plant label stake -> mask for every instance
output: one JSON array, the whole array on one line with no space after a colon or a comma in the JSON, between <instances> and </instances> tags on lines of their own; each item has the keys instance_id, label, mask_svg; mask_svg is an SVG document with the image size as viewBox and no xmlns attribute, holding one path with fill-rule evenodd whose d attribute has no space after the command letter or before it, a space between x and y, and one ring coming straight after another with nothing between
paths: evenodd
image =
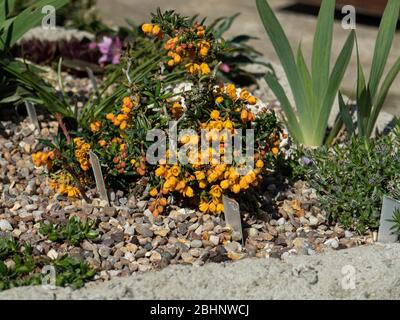
<instances>
[{"instance_id":1,"label":"plant label stake","mask_svg":"<svg viewBox=\"0 0 400 320\"><path fill-rule=\"evenodd\" d=\"M394 212L398 209L400 209L400 202L393 199L389 197L384 197L383 202L381 215L380 220L380 225L378 235L378 242L385 243L394 243L398 241L398 236L392 233L391 228L393 227L394 223L390 221L393 217Z\"/></svg>"},{"instance_id":2,"label":"plant label stake","mask_svg":"<svg viewBox=\"0 0 400 320\"><path fill-rule=\"evenodd\" d=\"M93 172L95 177L96 185L97 190L100 195L101 199L105 201L109 204L109 202L107 192L104 181L101 168L99 159L96 154L91 151L89 151L90 160L92 167Z\"/></svg>"},{"instance_id":3,"label":"plant label stake","mask_svg":"<svg viewBox=\"0 0 400 320\"><path fill-rule=\"evenodd\" d=\"M243 244L243 236L241 220L239 205L235 200L228 198L230 197L223 196L224 213L226 224L233 229L233 231L238 233Z\"/></svg>"},{"instance_id":4,"label":"plant label stake","mask_svg":"<svg viewBox=\"0 0 400 320\"><path fill-rule=\"evenodd\" d=\"M34 106L31 102L27 101L25 101L25 104L28 115L31 121L34 125L37 130L40 130L40 126L37 115L36 110Z\"/></svg>"}]
</instances>

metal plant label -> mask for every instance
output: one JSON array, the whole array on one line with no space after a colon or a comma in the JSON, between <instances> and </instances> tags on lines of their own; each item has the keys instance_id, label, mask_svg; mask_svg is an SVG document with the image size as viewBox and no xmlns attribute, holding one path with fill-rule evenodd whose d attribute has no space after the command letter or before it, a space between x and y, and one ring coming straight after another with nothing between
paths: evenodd
<instances>
[{"instance_id":1,"label":"metal plant label","mask_svg":"<svg viewBox=\"0 0 400 320\"><path fill-rule=\"evenodd\" d=\"M381 215L380 220L380 225L378 235L378 242L385 243L394 243L398 241L398 236L392 233L391 229L395 223L389 221L393 219L393 215L396 210L400 208L400 202L393 199L389 197L384 197L383 202Z\"/></svg>"},{"instance_id":2,"label":"metal plant label","mask_svg":"<svg viewBox=\"0 0 400 320\"><path fill-rule=\"evenodd\" d=\"M40 130L40 126L37 115L35 107L31 102L27 101L25 101L25 104L28 115L32 123L37 128L35 129Z\"/></svg>"},{"instance_id":3,"label":"metal plant label","mask_svg":"<svg viewBox=\"0 0 400 320\"><path fill-rule=\"evenodd\" d=\"M106 202L109 203L107 192L104 181L101 168L99 159L96 154L91 151L89 151L90 160L95 178L95 179L97 190L102 200L108 201Z\"/></svg>"},{"instance_id":4,"label":"metal plant label","mask_svg":"<svg viewBox=\"0 0 400 320\"><path fill-rule=\"evenodd\" d=\"M224 213L226 224L233 229L233 231L238 233L239 235L240 233L240 238L243 242L243 236L241 220L239 205L235 200L228 198L230 197L223 196Z\"/></svg>"}]
</instances>

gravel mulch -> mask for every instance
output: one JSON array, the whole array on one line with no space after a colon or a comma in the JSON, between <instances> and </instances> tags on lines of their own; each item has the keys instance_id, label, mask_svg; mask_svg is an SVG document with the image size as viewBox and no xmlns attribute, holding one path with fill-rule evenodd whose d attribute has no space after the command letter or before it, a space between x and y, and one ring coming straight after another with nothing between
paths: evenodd
<instances>
[{"instance_id":1,"label":"gravel mulch","mask_svg":"<svg viewBox=\"0 0 400 320\"><path fill-rule=\"evenodd\" d=\"M92 190L91 196L93 200L90 205L82 200L69 199L56 194L47 186L43 168L35 168L31 160L31 154L37 147L39 138L51 138L57 133L58 125L56 121L43 120L41 132L34 131L34 126L26 119L18 124L8 121L0 121L0 236L6 236L10 234L20 241L32 244L35 255L47 255L54 258L65 253L84 259L99 271L96 278L106 280L114 276L126 276L133 273L160 269L172 264L202 265L208 262L219 262L242 259L246 257L271 258L284 258L295 255L313 255L323 251L343 249L374 242L374 235L359 236L336 225L327 224L325 212L320 209L315 191L301 181L289 185L285 178L272 174L266 177L261 188L261 210L256 214L246 207L246 200L241 206L245 239L243 244L225 224L223 217L203 214L194 210L172 206L166 215L155 219L147 209L147 201L141 200L117 190L111 192L112 207L105 207ZM62 224L73 216L94 220L100 233L98 239L92 241L84 240L79 247L51 242L39 234L40 223L47 221Z\"/></svg>"}]
</instances>

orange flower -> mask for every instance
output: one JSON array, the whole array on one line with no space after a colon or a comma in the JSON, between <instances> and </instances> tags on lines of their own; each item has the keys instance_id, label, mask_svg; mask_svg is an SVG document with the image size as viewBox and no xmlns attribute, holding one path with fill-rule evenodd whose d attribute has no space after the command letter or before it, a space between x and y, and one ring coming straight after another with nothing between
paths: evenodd
<instances>
[{"instance_id":1,"label":"orange flower","mask_svg":"<svg viewBox=\"0 0 400 320\"><path fill-rule=\"evenodd\" d=\"M217 104L221 104L224 100L224 98L220 96L218 97L217 97L215 101Z\"/></svg>"},{"instance_id":2,"label":"orange flower","mask_svg":"<svg viewBox=\"0 0 400 320\"><path fill-rule=\"evenodd\" d=\"M248 118L248 111L245 109L243 109L241 113L241 117L240 115L242 122L247 122Z\"/></svg>"},{"instance_id":3,"label":"orange flower","mask_svg":"<svg viewBox=\"0 0 400 320\"><path fill-rule=\"evenodd\" d=\"M156 36L158 36L160 34L161 30L160 26L158 25L154 25L152 29L152 34Z\"/></svg>"},{"instance_id":4,"label":"orange flower","mask_svg":"<svg viewBox=\"0 0 400 320\"><path fill-rule=\"evenodd\" d=\"M142 31L145 33L150 33L152 32L153 28L152 24L143 24L142 27Z\"/></svg>"},{"instance_id":5,"label":"orange flower","mask_svg":"<svg viewBox=\"0 0 400 320\"><path fill-rule=\"evenodd\" d=\"M219 120L220 114L221 113L217 110L213 110L210 115L210 118L214 120Z\"/></svg>"},{"instance_id":6,"label":"orange flower","mask_svg":"<svg viewBox=\"0 0 400 320\"><path fill-rule=\"evenodd\" d=\"M102 125L100 121L97 120L95 121L90 124L90 128L93 133L95 133L99 131L101 127L101 125Z\"/></svg>"},{"instance_id":7,"label":"orange flower","mask_svg":"<svg viewBox=\"0 0 400 320\"><path fill-rule=\"evenodd\" d=\"M257 103L257 99L253 96L250 96L247 100L247 102L251 105L255 105Z\"/></svg>"},{"instance_id":8,"label":"orange flower","mask_svg":"<svg viewBox=\"0 0 400 320\"><path fill-rule=\"evenodd\" d=\"M191 74L195 75L196 74L200 71L200 66L198 64L194 63L190 63L185 66L186 68L188 73Z\"/></svg>"},{"instance_id":9,"label":"orange flower","mask_svg":"<svg viewBox=\"0 0 400 320\"><path fill-rule=\"evenodd\" d=\"M205 75L209 74L211 71L207 63L201 63L200 67L201 69L202 74Z\"/></svg>"},{"instance_id":10,"label":"orange flower","mask_svg":"<svg viewBox=\"0 0 400 320\"><path fill-rule=\"evenodd\" d=\"M158 194L158 190L155 188L154 188L150 191L150 195L153 197L154 197Z\"/></svg>"}]
</instances>

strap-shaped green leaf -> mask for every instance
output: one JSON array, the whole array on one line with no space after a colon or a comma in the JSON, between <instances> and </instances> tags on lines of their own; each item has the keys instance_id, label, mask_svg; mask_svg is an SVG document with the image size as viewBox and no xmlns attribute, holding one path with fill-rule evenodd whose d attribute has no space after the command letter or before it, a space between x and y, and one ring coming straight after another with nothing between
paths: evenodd
<instances>
[{"instance_id":1,"label":"strap-shaped green leaf","mask_svg":"<svg viewBox=\"0 0 400 320\"><path fill-rule=\"evenodd\" d=\"M330 113L338 91L344 76L352 54L354 46L355 33L354 29L349 35L338 57L333 69L329 80L329 84L324 98L324 101L321 106L319 112L316 129L316 135L323 139Z\"/></svg>"},{"instance_id":2,"label":"strap-shaped green leaf","mask_svg":"<svg viewBox=\"0 0 400 320\"><path fill-rule=\"evenodd\" d=\"M58 97L54 91L52 87L47 86L40 78L40 77L28 69L28 66L18 61L15 61L7 64L0 60L0 68L1 72L6 72L14 76L18 82L35 93L42 101L43 105L52 113L59 113L65 116L72 116L72 111L67 103L63 103Z\"/></svg>"},{"instance_id":3,"label":"strap-shaped green leaf","mask_svg":"<svg viewBox=\"0 0 400 320\"><path fill-rule=\"evenodd\" d=\"M311 125L311 119L308 114L309 110L307 108L304 86L299 74L297 68L293 52L288 39L282 27L273 11L266 0L256 0L256 3L261 20L268 35L282 64L289 82L300 118L300 120L306 127Z\"/></svg>"},{"instance_id":4,"label":"strap-shaped green leaf","mask_svg":"<svg viewBox=\"0 0 400 320\"><path fill-rule=\"evenodd\" d=\"M301 43L298 48L297 55L297 63L299 74L304 84L304 87L306 91L306 96L308 105L310 106L311 116L313 116L315 112L315 106L316 104L312 79L309 70L305 61L301 46Z\"/></svg>"},{"instance_id":5,"label":"strap-shaped green leaf","mask_svg":"<svg viewBox=\"0 0 400 320\"><path fill-rule=\"evenodd\" d=\"M352 136L354 132L354 128L352 116L348 109L344 100L343 96L339 90L338 97L339 105L340 115L346 127L348 135L351 136Z\"/></svg>"},{"instance_id":6,"label":"strap-shaped green leaf","mask_svg":"<svg viewBox=\"0 0 400 320\"><path fill-rule=\"evenodd\" d=\"M400 5L400 0L389 0L384 13L379 30L375 46L374 54L369 81L369 88L371 96L374 97L378 90L379 84L381 80L388 58L396 29L397 23L399 17Z\"/></svg>"},{"instance_id":7,"label":"strap-shaped green leaf","mask_svg":"<svg viewBox=\"0 0 400 320\"><path fill-rule=\"evenodd\" d=\"M313 44L312 61L312 76L314 89L318 102L322 103L328 84L330 73L330 64L332 44L333 30L335 6L335 0L324 0L322 2L318 20Z\"/></svg>"},{"instance_id":8,"label":"strap-shaped green leaf","mask_svg":"<svg viewBox=\"0 0 400 320\"><path fill-rule=\"evenodd\" d=\"M269 72L265 77L266 82L274 93L276 97L280 102L282 108L286 116L286 123L289 130L291 134L298 143L304 143L303 135L300 128L299 123L287 96L282 87L274 75Z\"/></svg>"},{"instance_id":9,"label":"strap-shaped green leaf","mask_svg":"<svg viewBox=\"0 0 400 320\"><path fill-rule=\"evenodd\" d=\"M400 71L400 57L399 57L388 73L383 83L377 96L376 101L373 106L372 112L369 120L367 133L368 137L371 135L380 112L386 99L390 89L394 81L398 75Z\"/></svg>"},{"instance_id":10,"label":"strap-shaped green leaf","mask_svg":"<svg viewBox=\"0 0 400 320\"><path fill-rule=\"evenodd\" d=\"M357 113L358 117L357 121L358 129L358 134L362 137L366 137L369 116L372 108L372 104L370 92L368 87L366 84L364 73L360 62L359 49L357 43L357 66L358 70L357 93Z\"/></svg>"},{"instance_id":11,"label":"strap-shaped green leaf","mask_svg":"<svg viewBox=\"0 0 400 320\"><path fill-rule=\"evenodd\" d=\"M14 10L16 0L0 0L0 31L2 28L2 26L6 19L9 18L9 14Z\"/></svg>"},{"instance_id":12,"label":"strap-shaped green leaf","mask_svg":"<svg viewBox=\"0 0 400 320\"><path fill-rule=\"evenodd\" d=\"M5 33L1 35L0 40L0 50L4 50L5 46L11 47L13 45L28 31L32 28L39 25L42 20L44 16L41 9L47 5L53 6L56 10L62 7L68 3L68 0L39 0L19 14L8 28Z\"/></svg>"}]
</instances>

